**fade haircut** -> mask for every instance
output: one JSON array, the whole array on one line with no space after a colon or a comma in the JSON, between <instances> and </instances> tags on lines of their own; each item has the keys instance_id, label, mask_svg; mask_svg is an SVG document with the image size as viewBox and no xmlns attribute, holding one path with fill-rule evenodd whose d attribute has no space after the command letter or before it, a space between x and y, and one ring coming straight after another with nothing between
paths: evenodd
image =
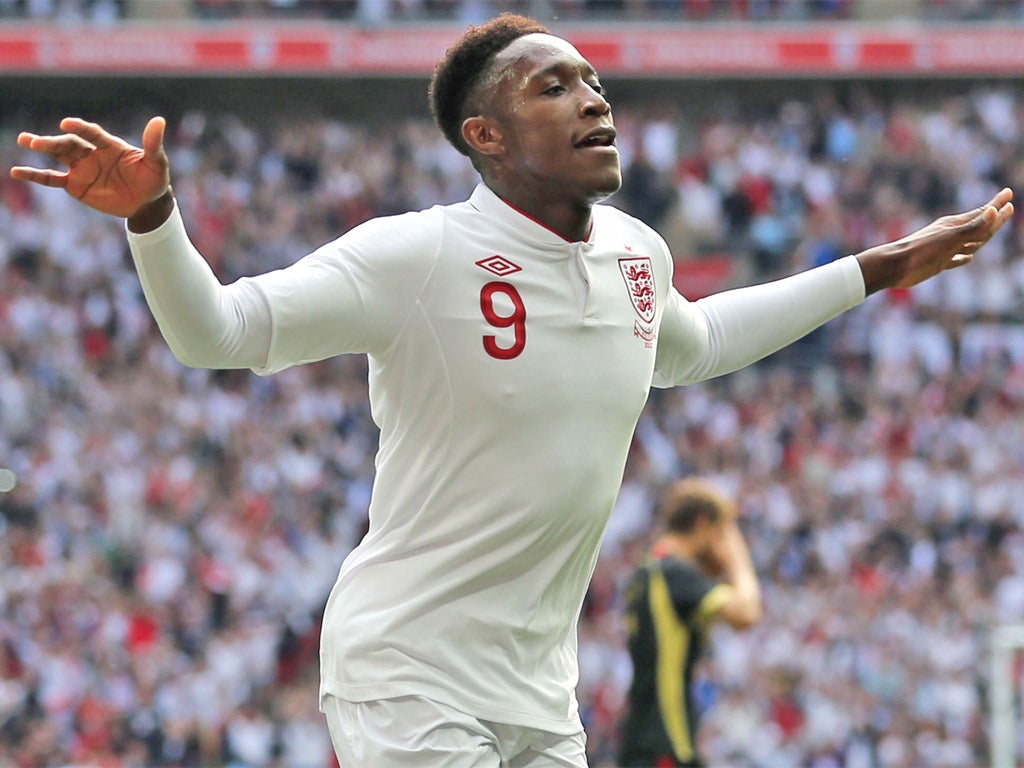
<instances>
[{"instance_id":1,"label":"fade haircut","mask_svg":"<svg viewBox=\"0 0 1024 768\"><path fill-rule=\"evenodd\" d=\"M547 28L530 18L518 14L504 13L484 24L470 27L462 37L450 46L435 67L428 91L431 112L437 124L449 142L464 155L470 156L470 148L462 136L462 124L468 115L464 114L468 98L489 68L494 56L518 38L535 33L548 33Z\"/></svg>"},{"instance_id":2,"label":"fade haircut","mask_svg":"<svg viewBox=\"0 0 1024 768\"><path fill-rule=\"evenodd\" d=\"M706 520L714 525L736 516L736 505L723 493L709 481L699 478L688 478L674 482L663 495L659 512L661 520L666 530L673 533L686 534L692 532L700 520Z\"/></svg>"}]
</instances>

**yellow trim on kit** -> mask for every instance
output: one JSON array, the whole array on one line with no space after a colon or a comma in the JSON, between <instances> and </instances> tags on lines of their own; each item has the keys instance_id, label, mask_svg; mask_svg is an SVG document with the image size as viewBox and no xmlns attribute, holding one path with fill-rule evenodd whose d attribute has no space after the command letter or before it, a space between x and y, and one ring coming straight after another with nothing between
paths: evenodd
<instances>
[{"instance_id":1,"label":"yellow trim on kit","mask_svg":"<svg viewBox=\"0 0 1024 768\"><path fill-rule=\"evenodd\" d=\"M697 607L697 613L701 621L707 621L721 610L721 608L731 600L733 595L733 586L726 584L718 584L708 591Z\"/></svg>"},{"instance_id":2,"label":"yellow trim on kit","mask_svg":"<svg viewBox=\"0 0 1024 768\"><path fill-rule=\"evenodd\" d=\"M666 730L678 760L683 761L691 759L694 753L688 726L684 685L684 671L690 640L689 630L679 619L674 607L665 576L659 567L651 571L649 590L649 604L657 641L657 657L656 684L659 707Z\"/></svg>"}]
</instances>

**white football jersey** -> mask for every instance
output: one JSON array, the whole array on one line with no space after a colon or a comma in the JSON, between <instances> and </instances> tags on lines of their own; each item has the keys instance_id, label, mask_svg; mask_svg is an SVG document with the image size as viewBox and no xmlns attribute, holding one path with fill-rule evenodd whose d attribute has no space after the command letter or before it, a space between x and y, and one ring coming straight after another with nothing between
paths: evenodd
<instances>
[{"instance_id":1,"label":"white football jersey","mask_svg":"<svg viewBox=\"0 0 1024 768\"><path fill-rule=\"evenodd\" d=\"M192 364L247 365L263 374L348 351L369 353L371 410L381 432L368 534L344 562L327 606L321 641L322 693L354 701L425 695L482 719L568 734L578 732L576 626L636 423L652 385L668 386L726 373L774 351L863 299L864 287L855 258L793 277L691 305L672 288L673 261L664 242L651 228L610 206L596 206L587 241L571 243L510 206L481 184L467 202L366 222L288 268L222 287L181 265L189 246L181 229L129 236L148 300L172 349ZM218 296L204 332L199 326L207 291ZM192 358L189 351L203 346L212 335L216 348ZM179 254L168 267L166 249Z\"/></svg>"}]
</instances>

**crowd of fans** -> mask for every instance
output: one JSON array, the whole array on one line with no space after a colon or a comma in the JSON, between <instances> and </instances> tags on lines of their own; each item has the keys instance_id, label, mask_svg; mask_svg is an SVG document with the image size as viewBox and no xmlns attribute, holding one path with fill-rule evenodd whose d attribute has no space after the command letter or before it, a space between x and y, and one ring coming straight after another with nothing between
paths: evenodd
<instances>
[{"instance_id":1,"label":"crowd of fans","mask_svg":"<svg viewBox=\"0 0 1024 768\"><path fill-rule=\"evenodd\" d=\"M513 11L541 18L580 21L785 22L869 20L897 18L937 22L968 21L972 22L1024 20L1023 0L314 0L0 0L0 17L45 21L105 23L156 17L216 21L243 19L356 21L367 24L444 21L477 22L502 11Z\"/></svg>"},{"instance_id":2,"label":"crowd of fans","mask_svg":"<svg viewBox=\"0 0 1024 768\"><path fill-rule=\"evenodd\" d=\"M14 471L18 484L0 497L0 765L327 767L334 761L317 702L317 621L340 562L365 530L376 434L367 409L365 358L341 357L262 378L249 373L185 369L173 359L144 306L119 221L94 214L57 191L3 180L0 189L0 464ZM593 765L612 765L618 718L630 676L620 617L620 587L650 542L653 499L668 479L690 472L710 475L737 496L765 592L766 618L751 634L716 631L699 685L707 715L700 739L711 764L902 767L979 765L987 756L987 644L994 625L1024 620L1024 222L1019 216L970 265L912 290L882 294L766 362L718 381L653 393L640 425L580 626L581 699ZM665 232L685 272L711 255L728 255L732 283L769 279L895 238L943 213L975 206L1006 183L1024 191L1024 100L998 87L968 89L927 102L881 100L864 88L779 101L770 111L688 114L682 105L622 105L616 112L626 183L614 200ZM188 112L171 116L167 141L177 196L194 240L224 281L283 265L370 217L464 199L477 177L426 121L392 122L385 127L331 118ZM0 125L0 165L40 162L15 148L15 129L51 130L52 115L28 112ZM109 128L137 137L145 116L110 116Z\"/></svg>"}]
</instances>

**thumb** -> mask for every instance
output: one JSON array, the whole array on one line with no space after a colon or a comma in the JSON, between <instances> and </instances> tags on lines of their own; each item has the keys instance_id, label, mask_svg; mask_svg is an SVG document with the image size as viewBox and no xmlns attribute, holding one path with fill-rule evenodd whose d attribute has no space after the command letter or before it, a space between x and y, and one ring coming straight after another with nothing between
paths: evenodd
<instances>
[{"instance_id":1,"label":"thumb","mask_svg":"<svg viewBox=\"0 0 1024 768\"><path fill-rule=\"evenodd\" d=\"M150 119L143 132L142 141L142 146L145 156L150 157L154 157L163 153L163 141L166 125L166 121L162 116L157 116Z\"/></svg>"}]
</instances>

